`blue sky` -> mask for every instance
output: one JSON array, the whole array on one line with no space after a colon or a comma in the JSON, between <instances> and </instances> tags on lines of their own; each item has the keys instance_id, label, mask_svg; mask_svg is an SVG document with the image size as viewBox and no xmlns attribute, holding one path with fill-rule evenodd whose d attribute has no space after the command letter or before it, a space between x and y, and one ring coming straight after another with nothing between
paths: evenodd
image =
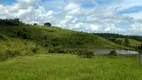
<instances>
[{"instance_id":1,"label":"blue sky","mask_svg":"<svg viewBox=\"0 0 142 80\"><path fill-rule=\"evenodd\" d=\"M0 9L1 13L0 14L0 18L18 18L22 21L29 24L38 23L39 25L43 25L45 21L46 22L50 22L54 25L62 28L74 30L78 31L82 31L91 33L98 32L117 33L129 35L142 35L142 9L142 1L140 0L0 0Z\"/></svg>"},{"instance_id":2,"label":"blue sky","mask_svg":"<svg viewBox=\"0 0 142 80\"><path fill-rule=\"evenodd\" d=\"M0 3L6 5L10 5L15 2L17 1L15 0L0 0Z\"/></svg>"}]
</instances>

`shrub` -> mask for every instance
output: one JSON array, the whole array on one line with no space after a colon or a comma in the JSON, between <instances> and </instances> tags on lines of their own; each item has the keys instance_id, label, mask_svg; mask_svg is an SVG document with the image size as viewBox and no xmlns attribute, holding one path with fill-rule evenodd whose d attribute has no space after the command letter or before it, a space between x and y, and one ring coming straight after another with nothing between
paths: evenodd
<instances>
[{"instance_id":1,"label":"shrub","mask_svg":"<svg viewBox=\"0 0 142 80\"><path fill-rule=\"evenodd\" d=\"M0 54L0 60L6 60L7 58L11 58L17 56L21 55L20 54L20 52L18 51L5 50L4 52Z\"/></svg>"},{"instance_id":2,"label":"shrub","mask_svg":"<svg viewBox=\"0 0 142 80\"><path fill-rule=\"evenodd\" d=\"M94 56L93 52L89 52L88 50L84 49L79 49L78 53L77 51L78 56L85 58L92 58Z\"/></svg>"},{"instance_id":3,"label":"shrub","mask_svg":"<svg viewBox=\"0 0 142 80\"><path fill-rule=\"evenodd\" d=\"M83 45L83 42L79 41L77 41L76 44L79 45Z\"/></svg>"},{"instance_id":4,"label":"shrub","mask_svg":"<svg viewBox=\"0 0 142 80\"><path fill-rule=\"evenodd\" d=\"M15 19L0 19L0 24L3 25L16 26L17 26L25 24L23 23L17 18Z\"/></svg>"},{"instance_id":5,"label":"shrub","mask_svg":"<svg viewBox=\"0 0 142 80\"><path fill-rule=\"evenodd\" d=\"M115 50L111 50L113 51L110 51L109 55L112 56L117 56L117 54Z\"/></svg>"},{"instance_id":6,"label":"shrub","mask_svg":"<svg viewBox=\"0 0 142 80\"><path fill-rule=\"evenodd\" d=\"M35 23L32 25L36 26L39 24Z\"/></svg>"},{"instance_id":7,"label":"shrub","mask_svg":"<svg viewBox=\"0 0 142 80\"><path fill-rule=\"evenodd\" d=\"M25 28L23 28L19 29L16 33L17 37L19 37L23 39L31 39L33 34L32 35L31 31L29 31Z\"/></svg>"},{"instance_id":8,"label":"shrub","mask_svg":"<svg viewBox=\"0 0 142 80\"><path fill-rule=\"evenodd\" d=\"M10 51L11 50L6 50L4 53L4 54L7 58L11 57L15 57L15 56L14 52Z\"/></svg>"},{"instance_id":9,"label":"shrub","mask_svg":"<svg viewBox=\"0 0 142 80\"><path fill-rule=\"evenodd\" d=\"M50 53L55 53L55 49L53 48L49 48L48 51Z\"/></svg>"},{"instance_id":10,"label":"shrub","mask_svg":"<svg viewBox=\"0 0 142 80\"><path fill-rule=\"evenodd\" d=\"M46 26L49 26L50 28L51 24L51 23L48 22L43 24Z\"/></svg>"},{"instance_id":11,"label":"shrub","mask_svg":"<svg viewBox=\"0 0 142 80\"><path fill-rule=\"evenodd\" d=\"M4 39L4 37L1 33L0 35L0 40L3 39Z\"/></svg>"},{"instance_id":12,"label":"shrub","mask_svg":"<svg viewBox=\"0 0 142 80\"><path fill-rule=\"evenodd\" d=\"M32 52L34 53L38 53L36 52L40 49L36 48L32 48Z\"/></svg>"},{"instance_id":13,"label":"shrub","mask_svg":"<svg viewBox=\"0 0 142 80\"><path fill-rule=\"evenodd\" d=\"M61 47L52 47L48 49L48 52L51 53L66 53L67 52L66 49L65 49Z\"/></svg>"},{"instance_id":14,"label":"shrub","mask_svg":"<svg viewBox=\"0 0 142 80\"><path fill-rule=\"evenodd\" d=\"M68 48L56 47L52 47L48 49L48 52L51 53L65 53L63 54L67 53L74 54L84 58L92 58L94 56L93 52L90 52L86 49L72 49Z\"/></svg>"},{"instance_id":15,"label":"shrub","mask_svg":"<svg viewBox=\"0 0 142 80\"><path fill-rule=\"evenodd\" d=\"M7 57L3 54L5 53L0 53L0 61L3 61L7 59Z\"/></svg>"},{"instance_id":16,"label":"shrub","mask_svg":"<svg viewBox=\"0 0 142 80\"><path fill-rule=\"evenodd\" d=\"M17 56L21 55L19 51L13 51L13 53L16 57Z\"/></svg>"}]
</instances>

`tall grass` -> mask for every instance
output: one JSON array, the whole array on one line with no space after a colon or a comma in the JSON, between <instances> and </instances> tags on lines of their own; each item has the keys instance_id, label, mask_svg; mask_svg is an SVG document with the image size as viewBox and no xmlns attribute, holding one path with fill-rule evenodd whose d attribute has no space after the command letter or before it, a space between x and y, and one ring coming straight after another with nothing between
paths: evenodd
<instances>
[{"instance_id":1,"label":"tall grass","mask_svg":"<svg viewBox=\"0 0 142 80\"><path fill-rule=\"evenodd\" d=\"M106 56L96 56L93 58L89 59L85 58L81 58L74 55L64 54L46 54L48 55L42 54L33 56L18 57L11 60L8 60L4 62L0 62L0 80L142 80L142 66L139 66L136 61L136 57L135 55L127 56L116 56L112 57Z\"/></svg>"}]
</instances>

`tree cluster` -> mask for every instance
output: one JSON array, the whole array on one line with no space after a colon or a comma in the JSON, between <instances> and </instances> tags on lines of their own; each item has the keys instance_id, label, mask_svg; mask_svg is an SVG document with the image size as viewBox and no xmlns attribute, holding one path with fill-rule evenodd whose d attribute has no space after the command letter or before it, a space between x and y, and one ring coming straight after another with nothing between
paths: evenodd
<instances>
[{"instance_id":1,"label":"tree cluster","mask_svg":"<svg viewBox=\"0 0 142 80\"><path fill-rule=\"evenodd\" d=\"M23 23L17 18L15 19L0 19L0 25L15 26L23 25L25 23Z\"/></svg>"}]
</instances>

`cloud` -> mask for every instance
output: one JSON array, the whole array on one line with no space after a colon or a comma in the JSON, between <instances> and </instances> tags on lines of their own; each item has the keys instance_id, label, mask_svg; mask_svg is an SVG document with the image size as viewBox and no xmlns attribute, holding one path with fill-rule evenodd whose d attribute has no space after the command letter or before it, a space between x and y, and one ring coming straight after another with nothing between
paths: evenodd
<instances>
[{"instance_id":1,"label":"cloud","mask_svg":"<svg viewBox=\"0 0 142 80\"><path fill-rule=\"evenodd\" d=\"M125 9L122 10L117 13L121 14L134 13L142 11L142 9L141 11L142 6L135 6Z\"/></svg>"},{"instance_id":2,"label":"cloud","mask_svg":"<svg viewBox=\"0 0 142 80\"><path fill-rule=\"evenodd\" d=\"M139 8L140 7L134 7L137 6L142 5L141 1L139 0L132 1L128 0L108 0L110 1L102 0L16 0L18 1L10 5L6 5L0 4L0 9L1 13L0 14L0 18L19 18L26 23L32 24L36 22L37 23L41 25L42 25L46 22L51 22L52 24L53 25L67 29L69 29L78 31L91 32L89 33L98 32L116 33L127 34L131 34L135 35L142 34L142 30L140 26L142 26L141 24L142 20L141 12ZM138 10L135 11L135 9L136 9ZM134 10L130 10L133 9L134 9Z\"/></svg>"},{"instance_id":3,"label":"cloud","mask_svg":"<svg viewBox=\"0 0 142 80\"><path fill-rule=\"evenodd\" d=\"M137 22L133 24L132 24L130 29L131 33L131 34L135 34L142 35L142 26L141 28L142 24L142 23L137 23Z\"/></svg>"},{"instance_id":4,"label":"cloud","mask_svg":"<svg viewBox=\"0 0 142 80\"><path fill-rule=\"evenodd\" d=\"M17 2L11 5L9 5L5 6L1 4L0 7L0 11L2 11L1 15L0 13L0 18L9 18L11 19L16 18L20 18L20 20L24 21L26 23L31 23L29 24L34 23L36 23L34 22L41 24L42 24L47 21L51 19L53 12L52 10L46 11L44 7L38 5L39 0L18 0Z\"/></svg>"}]
</instances>

